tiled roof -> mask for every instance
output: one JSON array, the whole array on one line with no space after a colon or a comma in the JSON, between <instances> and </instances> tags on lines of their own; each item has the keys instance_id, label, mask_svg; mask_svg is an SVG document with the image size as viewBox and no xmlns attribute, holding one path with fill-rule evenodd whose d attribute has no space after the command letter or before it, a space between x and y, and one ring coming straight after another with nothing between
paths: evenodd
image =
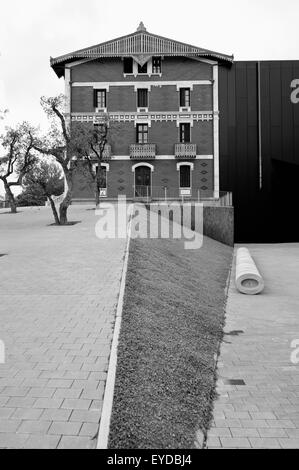
<instances>
[{"instance_id":1,"label":"tiled roof","mask_svg":"<svg viewBox=\"0 0 299 470\"><path fill-rule=\"evenodd\" d=\"M63 75L63 66L67 63L82 59L94 59L106 57L124 57L139 56L139 58L155 55L171 56L200 57L213 60L232 63L234 59L232 56L205 49L180 42L171 39L156 35L147 32L142 22L137 30L132 34L128 35L93 46L66 54L50 60L52 66L58 76Z\"/></svg>"}]
</instances>

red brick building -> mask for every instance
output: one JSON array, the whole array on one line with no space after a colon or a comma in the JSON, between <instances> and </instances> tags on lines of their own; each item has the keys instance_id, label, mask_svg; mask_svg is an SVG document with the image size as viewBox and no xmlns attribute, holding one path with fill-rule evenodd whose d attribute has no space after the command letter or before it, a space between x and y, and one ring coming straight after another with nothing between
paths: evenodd
<instances>
[{"instance_id":1,"label":"red brick building","mask_svg":"<svg viewBox=\"0 0 299 470\"><path fill-rule=\"evenodd\" d=\"M232 63L233 57L189 45L149 33L142 23L135 33L53 59L50 64L59 77L64 77L68 106L67 113L72 121L99 123L104 112L108 113L112 128L115 122L117 131L112 132L105 152L104 175L101 191L102 197L115 198L119 195L125 195L129 198L148 197L162 197L177 198L183 195L188 198L219 197L219 119L218 96L218 68ZM79 165L75 178L74 200L84 202L94 198L94 189L89 177Z\"/></svg>"}]
</instances>

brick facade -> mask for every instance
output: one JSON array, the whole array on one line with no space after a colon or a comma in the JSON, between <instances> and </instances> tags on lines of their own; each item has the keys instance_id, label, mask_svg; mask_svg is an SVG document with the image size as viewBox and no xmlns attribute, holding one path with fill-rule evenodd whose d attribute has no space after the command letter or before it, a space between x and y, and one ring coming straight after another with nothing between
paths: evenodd
<instances>
[{"instance_id":1,"label":"brick facade","mask_svg":"<svg viewBox=\"0 0 299 470\"><path fill-rule=\"evenodd\" d=\"M124 160L118 161L112 160L109 164L109 171L107 171L107 176L108 198L115 198L119 195L123 195L130 199L134 197L134 173L132 170L133 163L129 160ZM149 163L154 166L154 170L151 174L151 185L156 194L164 196L164 188L167 187L167 193L169 197L179 197L179 173L176 160L158 160L156 161L147 161L144 163ZM194 190L192 196L196 198L198 189L202 195L209 195L213 190L213 160L197 160L192 163L194 163L194 168L192 172L192 186ZM75 188L74 201L82 201L94 199L95 194L93 181L89 173L88 168L79 162L74 172L74 184Z\"/></svg>"},{"instance_id":2,"label":"brick facade","mask_svg":"<svg viewBox=\"0 0 299 470\"><path fill-rule=\"evenodd\" d=\"M135 78L132 74L124 78L123 69L123 61L117 58L105 59L87 62L76 66L72 70L72 82L106 82L133 81L140 82L149 80L147 76L139 76ZM162 77L157 76L153 76L155 81L167 81L198 80L212 80L213 78L211 66L205 63L196 61L183 57L165 57L162 61Z\"/></svg>"},{"instance_id":3,"label":"brick facade","mask_svg":"<svg viewBox=\"0 0 299 470\"><path fill-rule=\"evenodd\" d=\"M146 162L154 166L154 170L151 174L151 186L162 194L165 187L174 195L179 195L180 179L177 164L184 161L194 167L191 173L192 187L192 198L199 191L212 194L214 190L215 174L215 130L214 125L215 115L215 82L214 69L216 62L210 62L203 59L180 56L165 56L161 54L162 69L160 74L152 74L152 68L148 69L149 74L124 74L124 59L120 57L108 58L99 57L95 60L86 59L66 65L70 70L70 107L71 119L96 122L98 116L94 100L94 89L106 89L106 107L109 114L114 116L110 124L109 139L112 154L107 175L107 198L115 198L120 194L132 198L134 194L135 175L131 168L136 164ZM156 145L156 158L149 160L130 158L130 146L136 143L136 126L138 122L148 125L148 143ZM94 184L88 170L79 162L74 173L74 200L81 201L94 198ZM196 157L175 158L175 145L180 142L180 123L190 124L191 144L196 144ZM137 108L137 88L148 88L148 107L140 113ZM190 88L190 106L180 106L180 88ZM137 69L137 63L135 63L134 73Z\"/></svg>"}]
</instances>

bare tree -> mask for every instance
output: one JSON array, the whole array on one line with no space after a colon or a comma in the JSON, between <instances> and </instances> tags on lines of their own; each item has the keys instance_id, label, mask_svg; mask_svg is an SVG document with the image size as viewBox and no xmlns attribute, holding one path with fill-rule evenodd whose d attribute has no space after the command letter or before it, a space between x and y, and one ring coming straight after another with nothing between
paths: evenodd
<instances>
[{"instance_id":1,"label":"bare tree","mask_svg":"<svg viewBox=\"0 0 299 470\"><path fill-rule=\"evenodd\" d=\"M108 154L108 139L111 135L111 129L110 131L111 123L107 113L96 126L85 123L75 124L73 130L73 151L76 157L87 163L90 174L94 182L95 196L95 203L98 207L100 200L100 189L102 186L103 177L102 168L103 170L102 164ZM94 165L95 161L97 165L97 171L94 170Z\"/></svg>"},{"instance_id":2,"label":"bare tree","mask_svg":"<svg viewBox=\"0 0 299 470\"><path fill-rule=\"evenodd\" d=\"M34 143L34 148L44 156L53 156L62 169L65 177L65 181L67 186L64 198L59 207L59 217L58 221L60 225L66 225L68 221L67 218L67 211L72 201L73 181L73 169L71 165L71 160L73 155L71 150L72 144L71 127L66 118L63 112L65 99L64 95L58 95L60 96L45 98L47 97L41 97L41 105L49 118L51 123L50 129L47 135L42 139L40 139Z\"/></svg>"},{"instance_id":3,"label":"bare tree","mask_svg":"<svg viewBox=\"0 0 299 470\"><path fill-rule=\"evenodd\" d=\"M68 223L67 215L67 211L72 201L73 185L73 174L76 167L76 162L82 158L90 160L90 154L93 152L99 163L102 161L108 134L108 117L104 119L103 124L99 128L82 123L67 121L67 117L63 111L65 100L64 94L56 97L41 97L41 105L51 121L51 128L47 135L42 139L34 143L34 148L42 154L46 156L52 155L59 164L60 164L64 174L67 188L64 198L59 207L59 224L64 225ZM100 171L95 177L98 183L100 178ZM99 200L99 196L97 196L97 201Z\"/></svg>"},{"instance_id":4,"label":"bare tree","mask_svg":"<svg viewBox=\"0 0 299 470\"><path fill-rule=\"evenodd\" d=\"M7 128L5 134L1 136L0 141L4 150L4 156L0 157L0 179L2 180L7 198L9 201L12 213L17 213L17 206L14 194L11 188L22 185L23 179L35 163L36 159L34 152L34 140L35 130L26 121L14 128Z\"/></svg>"}]
</instances>

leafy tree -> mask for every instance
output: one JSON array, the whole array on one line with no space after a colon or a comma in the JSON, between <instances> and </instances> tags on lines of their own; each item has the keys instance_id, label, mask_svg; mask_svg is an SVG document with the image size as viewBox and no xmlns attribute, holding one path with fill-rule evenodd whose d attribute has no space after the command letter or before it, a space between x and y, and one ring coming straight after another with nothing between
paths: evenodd
<instances>
[{"instance_id":1,"label":"leafy tree","mask_svg":"<svg viewBox=\"0 0 299 470\"><path fill-rule=\"evenodd\" d=\"M34 147L35 129L30 126L26 121L14 128L10 127L6 128L5 134L0 137L0 142L4 151L4 155L0 157L0 180L2 180L7 198L10 204L12 214L13 213L17 213L17 207L16 200L11 187L21 186L24 178L33 166L35 164L36 158L33 151Z\"/></svg>"},{"instance_id":2,"label":"leafy tree","mask_svg":"<svg viewBox=\"0 0 299 470\"><path fill-rule=\"evenodd\" d=\"M27 175L24 181L25 191L28 194L33 194L37 197L49 200L54 217L56 223L59 225L60 223L53 196L60 196L64 191L64 184L62 172L59 166L55 163L44 160L41 160L35 165Z\"/></svg>"},{"instance_id":3,"label":"leafy tree","mask_svg":"<svg viewBox=\"0 0 299 470\"><path fill-rule=\"evenodd\" d=\"M39 186L35 185L33 186L29 186L25 187L23 191L16 198L17 206L19 207L40 206L44 206L47 199L42 190Z\"/></svg>"}]
</instances>

